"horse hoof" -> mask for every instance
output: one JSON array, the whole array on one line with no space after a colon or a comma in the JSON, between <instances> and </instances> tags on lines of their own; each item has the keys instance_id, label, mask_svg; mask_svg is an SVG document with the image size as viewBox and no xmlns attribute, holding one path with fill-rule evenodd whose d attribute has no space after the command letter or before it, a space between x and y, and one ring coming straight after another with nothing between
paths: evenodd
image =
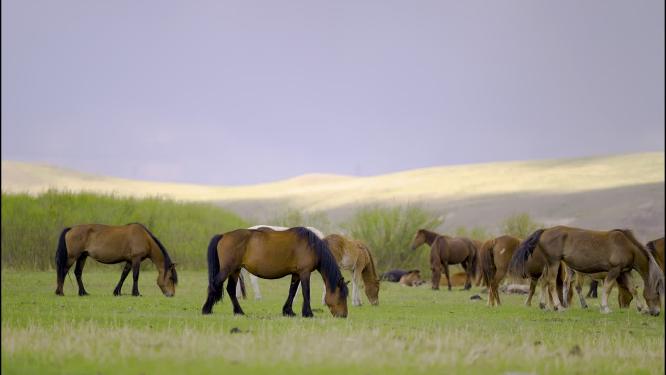
<instances>
[{"instance_id":1,"label":"horse hoof","mask_svg":"<svg viewBox=\"0 0 666 375\"><path fill-rule=\"evenodd\" d=\"M542 310L546 310L546 305L543 303L539 303L539 308Z\"/></svg>"},{"instance_id":2,"label":"horse hoof","mask_svg":"<svg viewBox=\"0 0 666 375\"><path fill-rule=\"evenodd\" d=\"M117 291L114 291L113 294L115 296L121 296L121 292Z\"/></svg>"},{"instance_id":3,"label":"horse hoof","mask_svg":"<svg viewBox=\"0 0 666 375\"><path fill-rule=\"evenodd\" d=\"M141 297L142 295L138 293L134 294L136 293L132 293L132 296L137 297Z\"/></svg>"},{"instance_id":4,"label":"horse hoof","mask_svg":"<svg viewBox=\"0 0 666 375\"><path fill-rule=\"evenodd\" d=\"M283 311L283 316L288 317L293 317L297 315L292 311Z\"/></svg>"},{"instance_id":5,"label":"horse hoof","mask_svg":"<svg viewBox=\"0 0 666 375\"><path fill-rule=\"evenodd\" d=\"M90 295L86 292L79 292L78 295L81 296L87 296Z\"/></svg>"},{"instance_id":6,"label":"horse hoof","mask_svg":"<svg viewBox=\"0 0 666 375\"><path fill-rule=\"evenodd\" d=\"M309 313L304 313L301 315L305 318L312 318L314 317L312 313L311 312Z\"/></svg>"},{"instance_id":7,"label":"horse hoof","mask_svg":"<svg viewBox=\"0 0 666 375\"><path fill-rule=\"evenodd\" d=\"M601 313L604 314L608 314L612 311L607 307L602 307L600 310Z\"/></svg>"},{"instance_id":8,"label":"horse hoof","mask_svg":"<svg viewBox=\"0 0 666 375\"><path fill-rule=\"evenodd\" d=\"M234 315L245 315L243 311L234 311Z\"/></svg>"}]
</instances>

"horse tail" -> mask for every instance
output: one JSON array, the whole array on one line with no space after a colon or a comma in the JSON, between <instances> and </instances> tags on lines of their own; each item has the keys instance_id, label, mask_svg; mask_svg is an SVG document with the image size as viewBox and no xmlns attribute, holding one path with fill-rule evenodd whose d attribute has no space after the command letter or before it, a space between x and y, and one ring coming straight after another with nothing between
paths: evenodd
<instances>
[{"instance_id":1,"label":"horse tail","mask_svg":"<svg viewBox=\"0 0 666 375\"><path fill-rule=\"evenodd\" d=\"M469 264L468 275L469 273L471 279L475 279L477 272L477 267L479 252L479 250L473 242L469 241L470 248L472 249L472 254L469 260Z\"/></svg>"},{"instance_id":2,"label":"horse tail","mask_svg":"<svg viewBox=\"0 0 666 375\"><path fill-rule=\"evenodd\" d=\"M61 233L59 237L58 244L55 255L55 261L57 276L59 278L64 278L68 270L67 264L68 262L68 254L65 236L72 228L67 226Z\"/></svg>"},{"instance_id":3,"label":"horse tail","mask_svg":"<svg viewBox=\"0 0 666 375\"><path fill-rule=\"evenodd\" d=\"M326 242L310 230L304 227L294 227L289 230L294 230L298 237L306 240L310 248L314 251L318 258L318 264L317 268L329 285L325 286L331 288L331 292L334 292L339 286L341 289L342 298L346 298L348 294L348 290L346 285L343 281L343 278L335 258L329 248Z\"/></svg>"},{"instance_id":4,"label":"horse tail","mask_svg":"<svg viewBox=\"0 0 666 375\"><path fill-rule=\"evenodd\" d=\"M527 275L526 264L529 257L531 255L538 244L541 236L545 229L538 229L522 242L514 253L510 262L509 271L512 275L524 278L528 277Z\"/></svg>"},{"instance_id":5,"label":"horse tail","mask_svg":"<svg viewBox=\"0 0 666 375\"><path fill-rule=\"evenodd\" d=\"M637 247L642 251L647 258L648 262L648 284L646 287L654 288L658 292L660 296L664 296L664 277L663 272L657 263L652 254L647 248L636 239L632 231L628 229L617 229L614 231L620 231Z\"/></svg>"},{"instance_id":6,"label":"horse tail","mask_svg":"<svg viewBox=\"0 0 666 375\"><path fill-rule=\"evenodd\" d=\"M222 283L218 282L220 270L219 258L217 250L217 246L223 235L219 234L213 236L209 244L207 253L208 271L209 280L208 293L208 297L202 309L202 314L211 314L213 305L222 299L223 293Z\"/></svg>"},{"instance_id":7,"label":"horse tail","mask_svg":"<svg viewBox=\"0 0 666 375\"><path fill-rule=\"evenodd\" d=\"M494 239L484 242L484 243L479 250L479 254L481 267L481 273L484 283L489 287L491 283L495 276L496 268L494 264L494 256L493 251L495 243Z\"/></svg>"}]
</instances>

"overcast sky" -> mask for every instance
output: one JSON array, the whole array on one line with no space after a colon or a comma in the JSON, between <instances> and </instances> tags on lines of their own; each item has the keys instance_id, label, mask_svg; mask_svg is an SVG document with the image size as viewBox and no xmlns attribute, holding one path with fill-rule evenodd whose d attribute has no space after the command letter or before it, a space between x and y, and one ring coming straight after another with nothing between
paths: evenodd
<instances>
[{"instance_id":1,"label":"overcast sky","mask_svg":"<svg viewBox=\"0 0 666 375\"><path fill-rule=\"evenodd\" d=\"M664 150L664 0L619 1L234 1L62 1L2 0L2 159L45 162L82 171L128 178L218 184L242 184L263 182L316 172L365 176L421 167L502 160L522 160Z\"/></svg>"}]
</instances>

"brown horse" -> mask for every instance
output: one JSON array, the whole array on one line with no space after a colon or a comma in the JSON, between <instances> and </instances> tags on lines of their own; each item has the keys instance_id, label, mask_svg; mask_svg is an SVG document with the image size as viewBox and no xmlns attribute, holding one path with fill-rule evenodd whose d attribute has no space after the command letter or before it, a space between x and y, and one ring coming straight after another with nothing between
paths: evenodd
<instances>
[{"instance_id":1,"label":"brown horse","mask_svg":"<svg viewBox=\"0 0 666 375\"><path fill-rule=\"evenodd\" d=\"M521 273L530 255L538 247L543 251L547 261L546 269L547 285L553 296L556 310L564 310L558 295L554 293L556 285L556 277L562 261L569 267L576 271L589 274L607 272L602 290L601 313L608 313L608 294L612 281L616 280L621 285L633 292L629 272L634 268L644 280L644 297L649 308L649 313L655 316L659 315L661 306L660 295L663 295L663 275L650 252L636 239L630 230L594 231L563 226L557 226L549 229L539 229L521 244L513 257L511 267Z\"/></svg>"},{"instance_id":2,"label":"brown horse","mask_svg":"<svg viewBox=\"0 0 666 375\"><path fill-rule=\"evenodd\" d=\"M379 282L371 252L363 242L356 240L349 239L337 234L332 234L325 237L324 240L337 262L339 267L352 272L352 306L361 306L361 300L357 285L361 278L364 284L365 294L372 305L378 305L379 301ZM326 290L324 290L322 297L323 302Z\"/></svg>"},{"instance_id":3,"label":"brown horse","mask_svg":"<svg viewBox=\"0 0 666 375\"><path fill-rule=\"evenodd\" d=\"M419 286L425 283L421 278L420 274L420 270L411 270L409 271L408 271L400 277L399 282L402 285L412 287Z\"/></svg>"},{"instance_id":4,"label":"brown horse","mask_svg":"<svg viewBox=\"0 0 666 375\"><path fill-rule=\"evenodd\" d=\"M412 240L411 249L413 250L425 243L431 246L431 251L430 258L432 273L432 290L438 290L442 271L442 268L448 280L448 290L451 291L451 286L449 274L449 264L461 264L467 274L464 290L471 289L471 279L475 277L477 255L476 257L476 248L472 241L464 237L452 237L444 235L440 235L434 232L424 229L419 229Z\"/></svg>"},{"instance_id":5,"label":"brown horse","mask_svg":"<svg viewBox=\"0 0 666 375\"><path fill-rule=\"evenodd\" d=\"M292 305L298 286L302 284L303 302L302 314L305 318L313 316L310 304L310 274L317 269L322 276L326 289L325 301L334 317L347 317L347 300L348 290L334 257L325 243L314 232L302 227L295 227L284 231L240 229L213 236L208 247L208 260L209 282L207 299L202 308L202 314L210 314L214 305L222 298L224 281L228 279L227 290L232 303L234 314L244 314L236 297L236 285L242 267L255 276L267 279L275 279L291 275L289 294L282 310L284 316L294 316Z\"/></svg>"},{"instance_id":6,"label":"brown horse","mask_svg":"<svg viewBox=\"0 0 666 375\"><path fill-rule=\"evenodd\" d=\"M588 277L592 279L592 283L598 284L599 280L603 281L608 274L604 272L591 274L585 274L573 270L565 265L565 274L564 289L569 297L565 306L567 307L571 306L571 301L573 294L570 292L573 286L579 298L580 306L583 308L588 308L585 298L582 294L582 289L583 281ZM628 308L633 299L633 295L638 293L635 291L630 291L625 285L619 284L613 281L609 289L609 293L616 284L618 287L618 302L620 308ZM637 306L639 310L643 307L639 300ZM628 286L636 290L636 286L631 283Z\"/></svg>"},{"instance_id":7,"label":"brown horse","mask_svg":"<svg viewBox=\"0 0 666 375\"><path fill-rule=\"evenodd\" d=\"M66 228L61 232L55 256L57 282L56 295L63 295L63 288L64 280L71 266L76 262L74 273L77 279L79 296L87 295L82 280L82 271L88 256L102 263L111 264L126 262L119 282L112 294L120 296L123 283L131 269L133 273L133 281L132 296L139 296L138 281L141 261L148 258L154 263L158 271L157 283L164 295L168 297L174 296L177 277L175 266L161 242L143 225L138 223L133 223L121 226L113 226L97 224L78 225L70 228Z\"/></svg>"},{"instance_id":8,"label":"brown horse","mask_svg":"<svg viewBox=\"0 0 666 375\"><path fill-rule=\"evenodd\" d=\"M474 285L478 287L482 285L484 281L483 280L481 267L482 268L480 260L480 252L484 242L479 240L471 239L471 240L475 247L477 260L475 261L476 265Z\"/></svg>"},{"instance_id":9,"label":"brown horse","mask_svg":"<svg viewBox=\"0 0 666 375\"><path fill-rule=\"evenodd\" d=\"M481 267L481 272L484 282L488 287L489 294L488 301L488 306L501 305L498 288L507 273L509 264L515 250L520 245L520 239L508 235L504 235L493 239L489 240L484 243L480 250L479 255Z\"/></svg>"}]
</instances>

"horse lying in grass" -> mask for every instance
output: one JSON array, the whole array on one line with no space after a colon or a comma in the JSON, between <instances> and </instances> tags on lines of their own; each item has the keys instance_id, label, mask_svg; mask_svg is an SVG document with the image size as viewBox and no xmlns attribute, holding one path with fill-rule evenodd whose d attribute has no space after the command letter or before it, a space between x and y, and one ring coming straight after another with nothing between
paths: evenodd
<instances>
[{"instance_id":1,"label":"horse lying in grass","mask_svg":"<svg viewBox=\"0 0 666 375\"><path fill-rule=\"evenodd\" d=\"M79 297L87 294L82 281L82 273L87 257L91 257L99 262L106 264L126 263L113 294L117 296L121 294L121 289L125 279L131 270L133 271L133 281L132 296L139 296L138 281L141 261L147 258L151 260L158 270L157 284L165 296L170 297L174 296L178 279L175 266L163 244L143 225L138 223L133 223L121 226L114 226L94 224L77 225L63 230L60 235L55 256L57 282L56 295L63 295L63 286L65 277L72 265L76 263L74 272L77 281Z\"/></svg>"},{"instance_id":2,"label":"horse lying in grass","mask_svg":"<svg viewBox=\"0 0 666 375\"><path fill-rule=\"evenodd\" d=\"M211 314L213 306L222 298L224 282L228 280L227 291L232 302L234 314L244 314L236 298L236 288L241 268L244 268L252 274L265 279L277 279L288 275L292 275L288 296L282 310L284 316L294 316L292 305L299 283L302 287L303 300L302 317L313 317L310 301L310 275L315 270L319 271L326 287L326 296L325 301L332 315L336 317L346 317L348 289L335 260L328 247L315 233L303 227L296 227L283 231L275 231L268 229L251 230L241 229L213 236L208 247L208 265L209 277L208 296L202 308L202 314Z\"/></svg>"},{"instance_id":3,"label":"horse lying in grass","mask_svg":"<svg viewBox=\"0 0 666 375\"><path fill-rule=\"evenodd\" d=\"M348 239L338 234L332 234L324 238L324 239L341 269L352 271L352 306L361 306L361 301L358 284L362 278L366 296L372 305L377 305L379 302L379 282L371 252L365 244L361 241ZM322 303L323 303L326 291L325 289L322 296Z\"/></svg>"},{"instance_id":4,"label":"horse lying in grass","mask_svg":"<svg viewBox=\"0 0 666 375\"><path fill-rule=\"evenodd\" d=\"M381 280L391 282L396 282L406 286L417 286L421 285L426 282L422 280L420 274L420 270L416 269L411 270L393 269L395 270L388 271L381 276Z\"/></svg>"},{"instance_id":5,"label":"horse lying in grass","mask_svg":"<svg viewBox=\"0 0 666 375\"><path fill-rule=\"evenodd\" d=\"M475 246L470 239L463 237L452 237L438 234L434 232L424 229L419 229L412 240L411 249L413 250L425 243L431 246L430 260L432 272L432 290L438 290L439 288L442 269L449 280L449 264L461 264L467 273L467 279L465 283L464 290L471 289L471 281L475 276L477 256ZM451 290L450 280L448 286L448 290Z\"/></svg>"},{"instance_id":6,"label":"horse lying in grass","mask_svg":"<svg viewBox=\"0 0 666 375\"><path fill-rule=\"evenodd\" d=\"M576 271L589 274L607 272L602 290L601 313L609 313L608 302L608 295L612 281L616 280L621 285L634 293L630 285L629 271L636 270L644 280L644 296L650 315L659 316L661 305L660 298L663 294L664 282L663 274L652 255L634 236L630 230L617 229L609 231L595 231L563 226L557 226L547 229L539 229L522 242L513 257L511 267L519 273L523 273L527 261L536 248L541 249L546 259L546 269L547 285L553 297L556 311L564 309L559 297L555 292L556 278L561 262ZM638 303L638 296L634 295Z\"/></svg>"}]
</instances>

